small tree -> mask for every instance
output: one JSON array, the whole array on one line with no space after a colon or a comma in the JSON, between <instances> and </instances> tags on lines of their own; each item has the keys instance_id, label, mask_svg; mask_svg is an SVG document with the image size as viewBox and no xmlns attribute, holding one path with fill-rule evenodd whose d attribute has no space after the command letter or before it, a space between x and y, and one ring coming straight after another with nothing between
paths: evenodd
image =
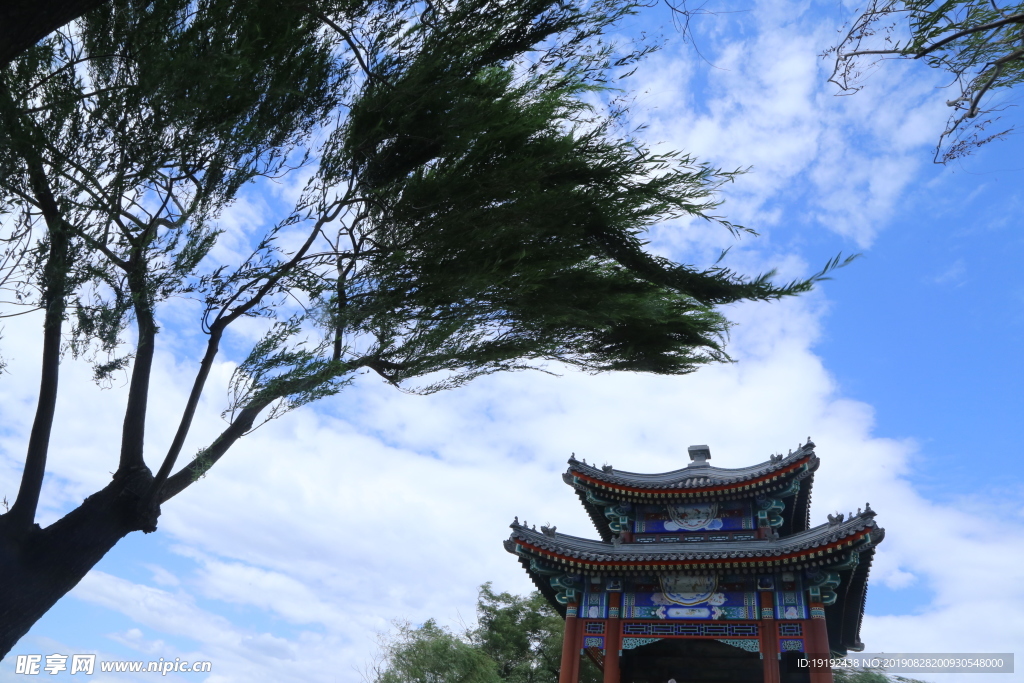
<instances>
[{"instance_id":1,"label":"small tree","mask_svg":"<svg viewBox=\"0 0 1024 683\"><path fill-rule=\"evenodd\" d=\"M486 653L438 625L430 619L417 629L406 623L396 624L397 635L381 637L378 659L364 678L369 683L501 683L504 679L498 676L496 664Z\"/></svg>"},{"instance_id":2,"label":"small tree","mask_svg":"<svg viewBox=\"0 0 1024 683\"><path fill-rule=\"evenodd\" d=\"M116 0L34 47L0 71L0 207L6 256L0 273L5 315L32 312L40 319L42 364L39 398L15 503L0 519L0 649L3 654L126 533L155 531L162 504L195 482L241 438L267 419L342 390L360 372L373 371L394 386L429 394L490 373L563 364L592 372L622 370L681 375L728 357L722 346L728 324L717 307L742 300L770 300L806 291L825 274L778 288L767 275L746 279L719 265L703 268L677 264L644 251L643 233L654 223L689 216L739 232L714 214L714 190L734 177L679 154L654 154L624 131L626 111L599 105L616 70L630 70L648 49L619 52L600 36L634 6L603 0L587 4L477 0L415 4L399 0L250 1ZM98 382L128 372L128 395L112 481L44 530L34 523L55 414L61 358L90 359ZM156 458L144 434L154 355L170 299L192 299L204 343L187 355L198 367L174 436ZM302 166L309 178L298 200L266 225L251 225L234 238L242 250L218 248L220 214L249 182L284 176ZM180 457L213 366L224 355L236 363L222 433L182 466ZM242 319L263 327L261 340L238 351L246 337L230 333Z\"/></svg>"},{"instance_id":3,"label":"small tree","mask_svg":"<svg viewBox=\"0 0 1024 683\"><path fill-rule=\"evenodd\" d=\"M480 587L477 608L478 625L457 636L429 620L419 629L404 623L396 623L396 633L382 635L379 640L378 657L363 677L368 683L396 683L400 681L430 681L441 683L460 681L516 683L557 683L559 679L564 620L538 591L525 596L493 592L490 582ZM580 683L599 683L603 680L601 672L587 657L581 657Z\"/></svg>"},{"instance_id":4,"label":"small tree","mask_svg":"<svg viewBox=\"0 0 1024 683\"><path fill-rule=\"evenodd\" d=\"M1024 3L998 4L989 0L951 0L940 3L918 0L870 0L850 24L840 43L826 51L824 56L836 59L830 80L847 93L859 91L864 73L883 59L915 59L948 73L955 93L946 102L952 110L946 129L940 134L935 152L935 162L944 163L969 154L979 147L1009 134L1013 127L991 130L1005 106L992 98L996 92L1017 87L1024 78Z\"/></svg>"},{"instance_id":5,"label":"small tree","mask_svg":"<svg viewBox=\"0 0 1024 683\"><path fill-rule=\"evenodd\" d=\"M558 683L564 628L564 620L540 593L535 591L527 596L517 596L506 592L494 593L489 582L480 587L477 610L478 628L472 632L472 640L496 662L501 680L510 683ZM598 683L602 680L600 672L587 657L582 657L580 672L580 683Z\"/></svg>"}]
</instances>

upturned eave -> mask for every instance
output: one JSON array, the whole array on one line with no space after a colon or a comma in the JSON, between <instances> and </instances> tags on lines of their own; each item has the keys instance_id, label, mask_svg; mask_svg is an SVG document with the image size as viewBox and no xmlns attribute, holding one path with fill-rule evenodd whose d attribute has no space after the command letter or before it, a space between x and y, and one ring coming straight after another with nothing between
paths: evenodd
<instances>
[{"instance_id":1,"label":"upturned eave","mask_svg":"<svg viewBox=\"0 0 1024 683\"><path fill-rule=\"evenodd\" d=\"M726 571L750 572L819 567L825 569L840 562L850 550L862 552L880 542L884 532L874 521L874 512L868 511L838 524L827 524L783 538L748 541L703 542L691 545L671 544L617 544L572 536L551 531L536 531L514 523L506 548L520 555L526 554L546 563L572 573L597 574L635 573L656 571L675 572Z\"/></svg>"}]
</instances>

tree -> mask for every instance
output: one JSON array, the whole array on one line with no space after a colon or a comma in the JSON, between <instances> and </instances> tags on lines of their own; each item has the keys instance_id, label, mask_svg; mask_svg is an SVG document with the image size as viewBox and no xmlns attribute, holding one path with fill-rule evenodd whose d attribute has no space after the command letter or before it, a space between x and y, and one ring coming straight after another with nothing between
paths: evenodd
<instances>
[{"instance_id":1,"label":"tree","mask_svg":"<svg viewBox=\"0 0 1024 683\"><path fill-rule=\"evenodd\" d=\"M509 683L557 683L561 664L561 653L564 629L564 620L538 591L526 596L517 596L506 592L494 593L489 582L480 587L477 609L478 628L471 633L471 639L496 663L500 679ZM580 671L580 683L598 683L602 680L600 672L587 658L583 656Z\"/></svg>"},{"instance_id":2,"label":"tree","mask_svg":"<svg viewBox=\"0 0 1024 683\"><path fill-rule=\"evenodd\" d=\"M398 633L393 638L381 638L379 659L371 669L368 683L499 683L504 680L498 676L496 664L485 652L437 625L433 620L429 620L417 629L406 623L396 624Z\"/></svg>"},{"instance_id":3,"label":"tree","mask_svg":"<svg viewBox=\"0 0 1024 683\"><path fill-rule=\"evenodd\" d=\"M948 72L957 94L946 102L952 110L946 129L940 134L935 153L935 162L942 163L970 154L979 147L1008 135L1013 128L990 131L1007 105L993 97L998 91L1012 89L1024 79L1024 3L1001 6L993 0L949 0L939 3L916 0L871 0L852 22L839 44L826 51L824 56L834 56L835 64L830 80L847 93L859 91L861 79L867 70L882 59L920 59L931 67Z\"/></svg>"},{"instance_id":4,"label":"tree","mask_svg":"<svg viewBox=\"0 0 1024 683\"><path fill-rule=\"evenodd\" d=\"M621 370L679 375L728 358L722 343L729 324L717 307L742 300L770 300L805 292L840 260L810 279L775 287L769 274L747 279L718 264L702 269L646 253L642 233L657 222L690 215L741 232L713 214L715 190L734 177L680 154L655 155L625 131L627 114L610 89L611 79L635 67L648 48L621 53L601 36L635 7L609 0L581 5L545 0L432 2L325 0L300 12L290 0L115 1L29 49L0 72L0 198L5 249L0 274L5 315L32 314L42 323L40 389L16 502L0 519L0 650L3 654L125 534L155 531L162 505L203 476L238 440L268 419L343 390L357 373L373 371L395 387L426 393L459 386L478 376L557 363L592 372ZM34 524L55 415L61 359L88 359L100 384L121 372L130 378L116 467L110 483L45 530ZM188 356L198 367L174 437L155 459L144 434L154 355L170 301L191 300L205 342ZM245 249L218 248L221 214L247 185L297 171L309 178L296 204L281 211L272 226L232 235ZM221 434L182 466L179 462L211 370L222 356L236 363ZM263 330L255 345L233 332L242 320Z\"/></svg>"},{"instance_id":5,"label":"tree","mask_svg":"<svg viewBox=\"0 0 1024 683\"><path fill-rule=\"evenodd\" d=\"M368 683L388 683L429 681L433 683L558 683L564 622L539 592L524 596L493 592L489 582L480 587L477 608L477 627L457 636L430 620L417 629L406 623L396 624L396 634L382 636L377 659L364 677ZM600 683L603 675L587 657L581 657L580 683Z\"/></svg>"}]
</instances>

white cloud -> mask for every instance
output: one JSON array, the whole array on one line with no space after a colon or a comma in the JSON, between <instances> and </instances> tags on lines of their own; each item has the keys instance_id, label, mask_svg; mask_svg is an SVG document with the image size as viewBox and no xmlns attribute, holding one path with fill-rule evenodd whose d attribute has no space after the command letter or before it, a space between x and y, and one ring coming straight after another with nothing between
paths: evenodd
<instances>
[{"instance_id":1,"label":"white cloud","mask_svg":"<svg viewBox=\"0 0 1024 683\"><path fill-rule=\"evenodd\" d=\"M967 270L964 260L962 258L958 258L946 269L941 273L932 278L933 284L959 286L963 284Z\"/></svg>"},{"instance_id":2,"label":"white cloud","mask_svg":"<svg viewBox=\"0 0 1024 683\"><path fill-rule=\"evenodd\" d=\"M153 573L153 582L162 586L174 587L180 585L180 581L175 575L159 565L148 564L143 565Z\"/></svg>"},{"instance_id":3,"label":"white cloud","mask_svg":"<svg viewBox=\"0 0 1024 683\"><path fill-rule=\"evenodd\" d=\"M910 182L918 174L925 154L920 146L931 143L947 114L932 90L937 75L925 69L908 79L908 66L895 63L869 80L869 87L854 97L836 97L837 90L826 82L830 64L817 57L833 38L834 28L829 21L802 16L806 9L794 3L757 6L749 15L745 37L722 38L708 64L697 62L682 42L655 57L638 74L641 107L654 109L649 119L650 139L664 141L664 147L685 150L726 169L752 166L754 171L726 189L730 200L726 208L731 219L762 231L784 218L795 219L791 212L783 213L776 204L783 198L805 202L810 225L825 227L866 249L885 225ZM707 80L705 100L697 102L693 96L701 77ZM780 23L780 13L789 17Z\"/></svg>"}]
</instances>

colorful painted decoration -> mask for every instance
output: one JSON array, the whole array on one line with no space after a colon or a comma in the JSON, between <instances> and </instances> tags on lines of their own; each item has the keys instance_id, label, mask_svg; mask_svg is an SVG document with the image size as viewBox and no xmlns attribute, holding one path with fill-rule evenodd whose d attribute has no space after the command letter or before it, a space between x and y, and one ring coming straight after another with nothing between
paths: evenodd
<instances>
[{"instance_id":1,"label":"colorful painted decoration","mask_svg":"<svg viewBox=\"0 0 1024 683\"><path fill-rule=\"evenodd\" d=\"M638 506L637 517L633 525L635 533L688 533L714 531L751 530L755 528L754 515L750 503L743 501L727 501L725 502L712 502L674 503L663 505L646 505Z\"/></svg>"}]
</instances>

